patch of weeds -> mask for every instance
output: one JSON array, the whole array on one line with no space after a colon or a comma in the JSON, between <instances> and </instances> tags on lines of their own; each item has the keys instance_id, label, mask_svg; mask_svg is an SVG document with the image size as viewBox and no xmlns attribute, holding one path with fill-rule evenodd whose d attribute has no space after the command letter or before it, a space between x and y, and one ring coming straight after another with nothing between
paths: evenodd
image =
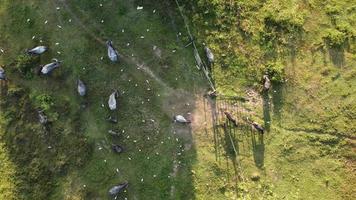
<instances>
[{"instance_id":1,"label":"patch of weeds","mask_svg":"<svg viewBox=\"0 0 356 200\"><path fill-rule=\"evenodd\" d=\"M39 61L38 57L34 57L27 55L22 55L18 56L15 62L15 70L21 74L24 78L28 79L32 79L34 74L35 74L33 70L35 68Z\"/></svg>"},{"instance_id":2,"label":"patch of weeds","mask_svg":"<svg viewBox=\"0 0 356 200\"><path fill-rule=\"evenodd\" d=\"M269 74L270 77L272 81L279 83L283 82L283 81L285 77L285 65L281 62L283 61L278 60L276 61L268 62L265 66L265 70L267 74Z\"/></svg>"},{"instance_id":3,"label":"patch of weeds","mask_svg":"<svg viewBox=\"0 0 356 200\"><path fill-rule=\"evenodd\" d=\"M332 47L337 48L337 47L341 47L345 44L346 38L346 34L336 29L328 29L326 32L325 36L323 37L327 44Z\"/></svg>"}]
</instances>

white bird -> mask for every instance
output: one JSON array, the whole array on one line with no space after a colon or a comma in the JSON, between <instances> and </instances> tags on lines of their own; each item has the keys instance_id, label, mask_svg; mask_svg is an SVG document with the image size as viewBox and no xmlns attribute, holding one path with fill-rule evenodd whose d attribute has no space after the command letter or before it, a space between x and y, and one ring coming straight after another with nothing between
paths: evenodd
<instances>
[{"instance_id":1,"label":"white bird","mask_svg":"<svg viewBox=\"0 0 356 200\"><path fill-rule=\"evenodd\" d=\"M60 66L61 62L61 61L56 60L58 59L53 59L53 62L46 65L42 67L41 72L42 74L46 75L48 74L56 68L58 68Z\"/></svg>"},{"instance_id":2,"label":"white bird","mask_svg":"<svg viewBox=\"0 0 356 200\"><path fill-rule=\"evenodd\" d=\"M119 55L117 51L113 46L112 41L108 40L110 41L107 41L108 55L109 59L113 62L117 62L119 57Z\"/></svg>"},{"instance_id":3,"label":"white bird","mask_svg":"<svg viewBox=\"0 0 356 200\"><path fill-rule=\"evenodd\" d=\"M174 122L185 123L189 123L192 121L188 120L181 115L177 115L175 116L174 117Z\"/></svg>"},{"instance_id":4,"label":"white bird","mask_svg":"<svg viewBox=\"0 0 356 200\"><path fill-rule=\"evenodd\" d=\"M204 49L207 57L210 64L214 63L214 56L211 50L207 47L204 48Z\"/></svg>"},{"instance_id":5,"label":"white bird","mask_svg":"<svg viewBox=\"0 0 356 200\"><path fill-rule=\"evenodd\" d=\"M84 83L79 79L78 78L77 85L77 89L80 96L85 96L86 94L86 87Z\"/></svg>"},{"instance_id":6,"label":"white bird","mask_svg":"<svg viewBox=\"0 0 356 200\"><path fill-rule=\"evenodd\" d=\"M5 70L1 67L0 68L0 80L6 80Z\"/></svg>"},{"instance_id":7,"label":"white bird","mask_svg":"<svg viewBox=\"0 0 356 200\"><path fill-rule=\"evenodd\" d=\"M48 47L44 46L38 46L34 48L27 51L27 53L34 55L39 55L43 53L48 50Z\"/></svg>"},{"instance_id":8,"label":"white bird","mask_svg":"<svg viewBox=\"0 0 356 200\"><path fill-rule=\"evenodd\" d=\"M110 110L115 110L117 108L117 104L116 97L118 96L118 92L116 91L112 93L109 97L108 103Z\"/></svg>"}]
</instances>

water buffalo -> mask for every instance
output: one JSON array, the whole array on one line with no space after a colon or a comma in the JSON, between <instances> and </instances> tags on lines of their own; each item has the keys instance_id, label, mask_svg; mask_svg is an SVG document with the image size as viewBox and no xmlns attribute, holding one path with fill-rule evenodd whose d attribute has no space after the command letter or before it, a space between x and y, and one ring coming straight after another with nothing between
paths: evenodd
<instances>
[{"instance_id":1,"label":"water buffalo","mask_svg":"<svg viewBox=\"0 0 356 200\"><path fill-rule=\"evenodd\" d=\"M117 136L115 137L120 136L120 133L117 132L113 130L109 130L108 133L113 136Z\"/></svg>"},{"instance_id":2,"label":"water buffalo","mask_svg":"<svg viewBox=\"0 0 356 200\"><path fill-rule=\"evenodd\" d=\"M79 78L77 81L77 86L78 94L81 96L85 96L86 94L86 90L87 90L85 85Z\"/></svg>"},{"instance_id":3,"label":"water buffalo","mask_svg":"<svg viewBox=\"0 0 356 200\"><path fill-rule=\"evenodd\" d=\"M209 62L209 64L213 64L214 62L214 56L212 52L208 47L204 47L205 52L208 60Z\"/></svg>"},{"instance_id":4,"label":"water buffalo","mask_svg":"<svg viewBox=\"0 0 356 200\"><path fill-rule=\"evenodd\" d=\"M27 53L31 55L39 55L43 53L48 50L48 47L44 46L38 46L29 50L27 50Z\"/></svg>"},{"instance_id":5,"label":"water buffalo","mask_svg":"<svg viewBox=\"0 0 356 200\"><path fill-rule=\"evenodd\" d=\"M6 80L6 76L5 71L1 66L0 68L0 80Z\"/></svg>"},{"instance_id":6,"label":"water buffalo","mask_svg":"<svg viewBox=\"0 0 356 200\"><path fill-rule=\"evenodd\" d=\"M48 122L48 118L44 113L43 111L38 111L39 122L42 124L47 124Z\"/></svg>"},{"instance_id":7,"label":"water buffalo","mask_svg":"<svg viewBox=\"0 0 356 200\"><path fill-rule=\"evenodd\" d=\"M253 122L252 125L259 133L264 134L264 128L257 123L255 122Z\"/></svg>"},{"instance_id":8,"label":"water buffalo","mask_svg":"<svg viewBox=\"0 0 356 200\"><path fill-rule=\"evenodd\" d=\"M218 95L217 91L215 90L211 90L207 92L207 96L208 96L212 98L216 98Z\"/></svg>"},{"instance_id":9,"label":"water buffalo","mask_svg":"<svg viewBox=\"0 0 356 200\"><path fill-rule=\"evenodd\" d=\"M108 103L110 110L115 110L117 107L117 102L116 98L118 97L118 92L116 91L112 93L109 97Z\"/></svg>"},{"instance_id":10,"label":"water buffalo","mask_svg":"<svg viewBox=\"0 0 356 200\"><path fill-rule=\"evenodd\" d=\"M226 111L224 111L224 113L228 120L233 123L236 128L238 125L236 119L233 118L232 114Z\"/></svg>"},{"instance_id":11,"label":"water buffalo","mask_svg":"<svg viewBox=\"0 0 356 200\"><path fill-rule=\"evenodd\" d=\"M112 187L109 191L109 195L113 197L117 196L119 193L128 187L128 183L126 180L125 182L118 185Z\"/></svg>"},{"instance_id":12,"label":"water buffalo","mask_svg":"<svg viewBox=\"0 0 356 200\"><path fill-rule=\"evenodd\" d=\"M123 147L120 146L116 144L113 144L112 146L112 150L116 153L122 153L123 151Z\"/></svg>"},{"instance_id":13,"label":"water buffalo","mask_svg":"<svg viewBox=\"0 0 356 200\"><path fill-rule=\"evenodd\" d=\"M109 118L107 118L107 122L108 121L115 124L119 122L118 121L116 117L109 116Z\"/></svg>"},{"instance_id":14,"label":"water buffalo","mask_svg":"<svg viewBox=\"0 0 356 200\"><path fill-rule=\"evenodd\" d=\"M107 40L108 55L109 59L113 62L117 62L119 57L119 55L117 51L114 47L111 40L109 40L108 42Z\"/></svg>"},{"instance_id":15,"label":"water buffalo","mask_svg":"<svg viewBox=\"0 0 356 200\"><path fill-rule=\"evenodd\" d=\"M183 123L191 123L191 121L186 119L186 118L181 115L177 115L175 116L174 117L174 122Z\"/></svg>"},{"instance_id":16,"label":"water buffalo","mask_svg":"<svg viewBox=\"0 0 356 200\"><path fill-rule=\"evenodd\" d=\"M59 67L61 63L61 61L59 61L56 59L51 60L54 62L47 64L41 68L41 73L45 75L46 75L50 74L53 70Z\"/></svg>"},{"instance_id":17,"label":"water buffalo","mask_svg":"<svg viewBox=\"0 0 356 200\"><path fill-rule=\"evenodd\" d=\"M265 91L268 91L269 90L271 86L271 82L268 76L269 75L265 75L263 76L264 84L263 86Z\"/></svg>"}]
</instances>

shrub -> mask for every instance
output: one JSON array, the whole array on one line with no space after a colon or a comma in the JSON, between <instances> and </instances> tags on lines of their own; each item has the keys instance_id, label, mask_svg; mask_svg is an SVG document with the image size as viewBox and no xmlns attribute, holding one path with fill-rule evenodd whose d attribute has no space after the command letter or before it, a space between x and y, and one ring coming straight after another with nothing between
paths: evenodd
<instances>
[{"instance_id":1,"label":"shrub","mask_svg":"<svg viewBox=\"0 0 356 200\"><path fill-rule=\"evenodd\" d=\"M17 57L15 67L16 70L21 73L21 75L28 79L31 79L33 76L32 70L36 65L38 60L33 57L26 55L22 55Z\"/></svg>"},{"instance_id":2,"label":"shrub","mask_svg":"<svg viewBox=\"0 0 356 200\"><path fill-rule=\"evenodd\" d=\"M339 47L343 46L346 40L346 34L338 30L334 29L328 29L326 33L324 37L323 37L327 44L332 47Z\"/></svg>"},{"instance_id":3,"label":"shrub","mask_svg":"<svg viewBox=\"0 0 356 200\"><path fill-rule=\"evenodd\" d=\"M41 109L45 111L47 111L51 109L54 105L54 100L51 95L46 94L42 94L35 97L35 105L39 107Z\"/></svg>"},{"instance_id":4,"label":"shrub","mask_svg":"<svg viewBox=\"0 0 356 200\"><path fill-rule=\"evenodd\" d=\"M265 70L267 74L268 73L271 78L272 81L278 82L282 82L284 79L284 71L285 67L283 63L279 60L275 61L268 62L265 66Z\"/></svg>"}]
</instances>

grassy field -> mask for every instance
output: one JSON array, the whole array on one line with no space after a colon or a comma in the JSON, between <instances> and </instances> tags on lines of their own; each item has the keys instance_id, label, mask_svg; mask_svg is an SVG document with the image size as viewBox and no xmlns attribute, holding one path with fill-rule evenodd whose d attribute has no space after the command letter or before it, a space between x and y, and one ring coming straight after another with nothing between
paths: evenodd
<instances>
[{"instance_id":1,"label":"grassy field","mask_svg":"<svg viewBox=\"0 0 356 200\"><path fill-rule=\"evenodd\" d=\"M211 74L220 93L229 96L241 96L247 101L227 100L222 97L213 102L202 97L207 88L202 73L196 69L191 47L183 47L189 42L186 31L174 2L122 0L103 1L85 0L53 0L49 1L29 0L2 0L0 4L0 49L0 65L6 70L9 80L1 83L0 111L0 199L107 199L109 187L127 180L130 186L118 199L339 199L351 199L355 194L355 102L355 16L352 1L235 1L180 1L200 48L204 42L211 47L217 59ZM248 117L263 125L269 132L262 137L245 124L236 129L222 126L225 122L220 109L230 109L240 122ZM35 72L39 65L48 63L54 57L64 62L50 77L37 76ZM107 57L105 41L112 40L121 55L119 63L111 63ZM40 44L49 46L50 50L36 59L24 55L26 49ZM192 113L193 122L191 126L172 125L172 115ZM261 93L260 78L265 71L269 73L273 81L273 86L268 95ZM115 90L119 91L119 110L114 112L108 110L107 103L108 97ZM88 95L80 98L76 92L76 81L79 77L88 87ZM52 123L45 128L38 123L37 109L43 109ZM110 145L114 143L124 146L125 152L119 155L112 153ZM116 116L119 122L113 125L105 120L110 116ZM119 137L110 136L107 130L114 130L120 133ZM143 10L138 10L137 5L143 5Z\"/></svg>"},{"instance_id":2,"label":"grassy field","mask_svg":"<svg viewBox=\"0 0 356 200\"><path fill-rule=\"evenodd\" d=\"M245 198L250 199L352 199L355 194L354 186L355 148L355 76L355 7L351 1L261 1L183 1L180 6L188 19L199 44L207 44L215 54L216 58L212 72L218 91L227 96L239 95L246 98L247 102L240 105L246 111L235 115L249 117L263 125L270 130L264 138L254 139L255 136L239 131L232 131L236 148L241 147L238 155L229 156L229 150L224 150L231 142L225 141L226 133L210 135L206 135L207 130L212 133L211 125L196 133L197 155L199 162L193 168L196 172L199 199ZM262 93L262 76L266 72L273 81L269 94ZM221 150L225 163L216 164L216 146L211 141L222 140ZM260 175L260 181L255 182L250 179L256 173ZM237 171L234 167L235 158L243 170ZM257 162L263 157L262 168ZM207 175L207 166L213 166ZM225 104L224 97L217 101ZM238 178L241 174L245 174L245 179ZM230 106L237 103L230 101Z\"/></svg>"},{"instance_id":3,"label":"grassy field","mask_svg":"<svg viewBox=\"0 0 356 200\"><path fill-rule=\"evenodd\" d=\"M202 84L200 72L194 67L191 52L182 48L183 38L178 37L178 25L171 25L171 18L162 18L164 9L148 7L141 11L136 9L137 5L134 1L106 1L101 4L95 1L10 1L1 2L1 40L1 48L5 50L0 56L0 63L4 65L9 77L8 86L2 89L2 118L2 146L8 147L1 151L2 161L7 162L0 171L7 171L6 178L2 179L1 198L26 199L85 199L106 198L109 187L124 181L129 180L129 189L120 198L138 199L193 198L193 192L189 169L191 164L179 156L185 138L175 134L175 129L171 127L172 115L194 108L193 104L184 106L194 98L194 90L200 90ZM23 73L18 73L22 63L29 59L27 68L32 68L49 62L53 57L63 61L63 65L49 77L39 77L33 73L34 69L30 69ZM40 44L48 45L51 49L38 59L20 58L25 49ZM111 39L121 55L120 62L114 65L107 59L105 41ZM44 132L38 123L35 108L44 109L52 122L49 133ZM120 92L118 112L109 112L106 104L108 96L116 89ZM76 78L81 78L88 86L88 97L79 98L75 90ZM112 153L111 147L112 142L124 146L125 152L120 155ZM118 125L105 122L109 115L116 116L119 121ZM122 133L118 138L112 137L107 133L110 129ZM174 164L179 162L179 174L172 174ZM194 160L194 149L190 154ZM177 127L183 130L187 127ZM23 136L18 139L20 132Z\"/></svg>"}]
</instances>

